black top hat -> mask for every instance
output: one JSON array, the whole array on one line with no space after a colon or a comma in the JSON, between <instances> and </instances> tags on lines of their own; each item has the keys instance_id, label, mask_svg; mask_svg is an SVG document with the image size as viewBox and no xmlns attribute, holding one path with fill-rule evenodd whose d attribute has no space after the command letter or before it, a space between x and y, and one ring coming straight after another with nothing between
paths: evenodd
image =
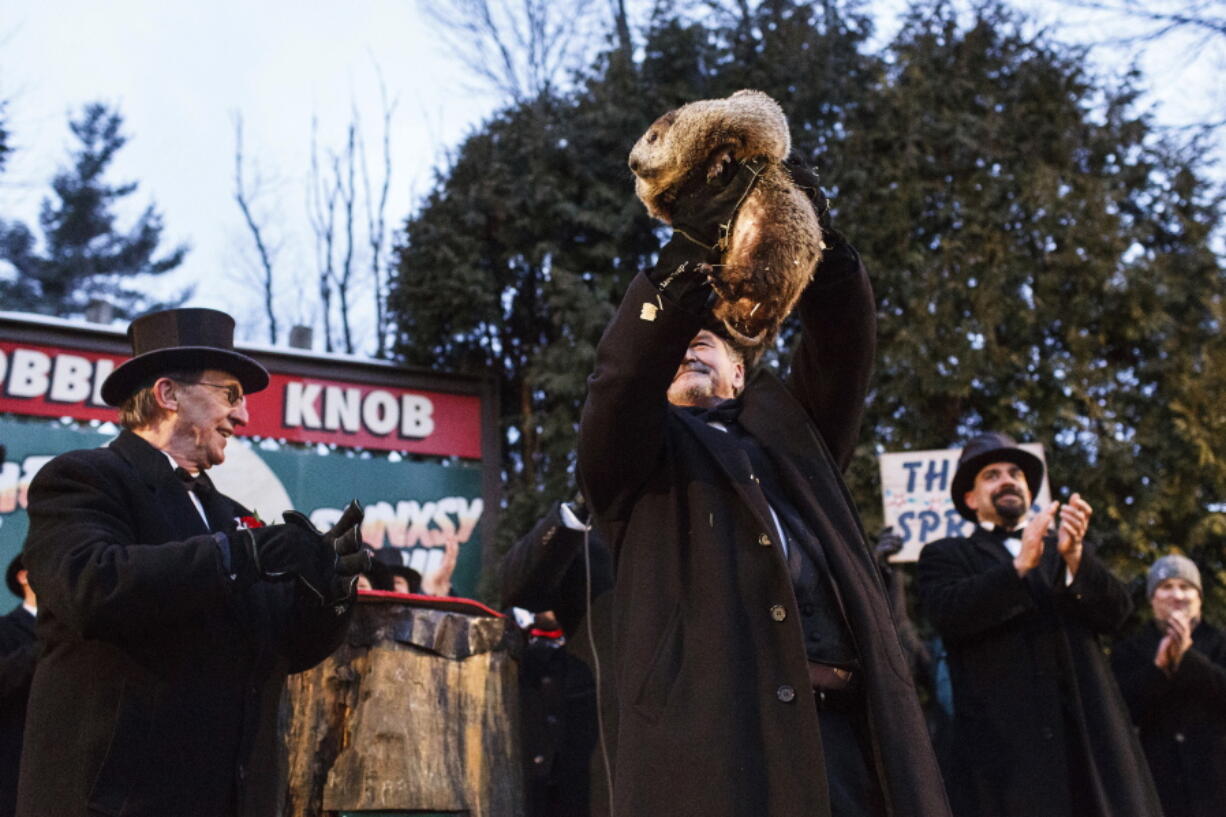
<instances>
[{"instance_id":1,"label":"black top hat","mask_svg":"<svg viewBox=\"0 0 1226 817\"><path fill-rule=\"evenodd\" d=\"M7 568L5 580L9 590L20 599L24 600L25 596L23 586L17 581L17 573L22 570L25 569L21 553L18 553L10 562Z\"/></svg>"},{"instance_id":2,"label":"black top hat","mask_svg":"<svg viewBox=\"0 0 1226 817\"><path fill-rule=\"evenodd\" d=\"M977 521L977 514L965 504L964 495L973 488L976 476L983 467L995 462L1009 462L1018 465L1023 471L1032 497L1038 493L1044 474L1044 463L1036 456L1018 447L1017 443L1008 435L1000 432L985 432L968 441L962 451L951 486L952 499L956 509L966 519L973 522Z\"/></svg>"},{"instance_id":3,"label":"black top hat","mask_svg":"<svg viewBox=\"0 0 1226 817\"><path fill-rule=\"evenodd\" d=\"M393 576L403 577L406 581L409 588L409 592L413 594L420 594L422 591L422 578L420 573L416 570L410 567L400 564L388 564L388 569Z\"/></svg>"},{"instance_id":4,"label":"black top hat","mask_svg":"<svg viewBox=\"0 0 1226 817\"><path fill-rule=\"evenodd\" d=\"M399 553L391 549L383 549L375 552L375 561L381 571L385 574L390 585L388 589L394 589L394 581L393 577L398 576L404 577L408 583L411 593L421 593L422 575L416 570L401 563L399 559ZM374 582L372 577L372 586Z\"/></svg>"},{"instance_id":5,"label":"black top hat","mask_svg":"<svg viewBox=\"0 0 1226 817\"><path fill-rule=\"evenodd\" d=\"M151 313L134 320L128 328L128 336L133 348L133 357L116 368L103 383L100 395L108 405L119 406L131 395L163 373L178 370L195 370L218 369L235 376L247 394L258 392L268 386L269 374L257 361L233 350L234 320L224 312L203 308L180 308Z\"/></svg>"}]
</instances>

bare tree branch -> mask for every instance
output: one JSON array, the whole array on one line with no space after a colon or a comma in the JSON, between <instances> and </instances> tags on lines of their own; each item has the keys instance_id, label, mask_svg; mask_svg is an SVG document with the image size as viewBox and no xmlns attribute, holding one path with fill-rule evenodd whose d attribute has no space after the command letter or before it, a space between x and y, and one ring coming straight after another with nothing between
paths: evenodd
<instances>
[{"instance_id":1,"label":"bare tree branch","mask_svg":"<svg viewBox=\"0 0 1226 817\"><path fill-rule=\"evenodd\" d=\"M425 17L432 21L451 52L456 55L468 70L499 93L518 104L533 98L558 84L559 77L583 58L592 41L588 25L593 0L571 0L567 3L550 0L419 0Z\"/></svg>"},{"instance_id":2,"label":"bare tree branch","mask_svg":"<svg viewBox=\"0 0 1226 817\"><path fill-rule=\"evenodd\" d=\"M311 169L307 195L308 215L315 237L316 261L322 316L325 351L333 352L331 324L331 306L334 259L334 235L336 204L339 194L338 183L331 183L322 175L319 160L318 135L318 118L313 116L311 139Z\"/></svg>"},{"instance_id":3,"label":"bare tree branch","mask_svg":"<svg viewBox=\"0 0 1226 817\"><path fill-rule=\"evenodd\" d=\"M346 146L342 153L332 153L332 168L335 181L335 189L340 200L344 222L344 247L339 269L333 271L333 279L339 299L339 308L342 336L346 353L353 354L355 350L351 328L349 300L353 269L354 247L354 220L356 197L355 175L357 118L356 113L349 126Z\"/></svg>"},{"instance_id":4,"label":"bare tree branch","mask_svg":"<svg viewBox=\"0 0 1226 817\"><path fill-rule=\"evenodd\" d=\"M256 247L261 270L260 280L264 299L264 307L269 327L269 344L276 344L278 335L277 322L274 307L274 252L265 240L262 229L253 214L250 203L255 194L247 189L243 165L244 156L243 147L243 122L241 114L235 113L233 116L235 135L234 199L239 207Z\"/></svg>"},{"instance_id":5,"label":"bare tree branch","mask_svg":"<svg viewBox=\"0 0 1226 817\"><path fill-rule=\"evenodd\" d=\"M386 308L387 286L384 274L384 252L386 241L386 208L392 175L392 168L390 142L391 120L398 101L389 99L381 68L376 64L375 68L379 82L382 117L382 179L377 203L372 201L372 189L365 148L365 142L361 129L358 130L358 142L370 254L370 263L375 309L375 357L381 358L386 355L387 343L387 321Z\"/></svg>"}]
</instances>

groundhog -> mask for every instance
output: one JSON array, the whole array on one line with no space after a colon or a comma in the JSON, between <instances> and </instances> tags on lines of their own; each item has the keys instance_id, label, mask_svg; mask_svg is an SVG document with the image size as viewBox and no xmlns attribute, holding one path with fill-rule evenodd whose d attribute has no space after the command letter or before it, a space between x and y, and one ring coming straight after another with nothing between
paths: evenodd
<instances>
[{"instance_id":1,"label":"groundhog","mask_svg":"<svg viewBox=\"0 0 1226 817\"><path fill-rule=\"evenodd\" d=\"M794 183L783 163L791 148L788 125L782 109L771 97L759 91L741 90L724 99L696 101L662 115L635 144L628 161L636 179L636 193L652 216L671 224L672 207L681 188L703 176L709 181L725 171L730 163L764 155L769 161L735 218L724 253L711 278L718 300L713 312L738 344L751 347L771 341L814 274L822 249L821 229L808 197Z\"/></svg>"}]
</instances>

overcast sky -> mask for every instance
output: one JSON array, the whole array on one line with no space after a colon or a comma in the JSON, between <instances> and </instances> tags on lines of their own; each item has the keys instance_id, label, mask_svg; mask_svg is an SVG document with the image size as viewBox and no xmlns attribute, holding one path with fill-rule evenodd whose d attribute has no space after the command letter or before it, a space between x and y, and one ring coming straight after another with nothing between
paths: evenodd
<instances>
[{"instance_id":1,"label":"overcast sky","mask_svg":"<svg viewBox=\"0 0 1226 817\"><path fill-rule=\"evenodd\" d=\"M319 117L319 140L325 148L340 148L354 106L360 115L372 153L377 150L381 114L377 69L398 103L392 127L394 172L388 216L397 225L430 187L440 157L497 106L496 96L479 92L422 18L417 0L353 0L344 3L307 0L108 0L0 0L0 99L5 99L17 151L0 182L0 212L33 221L49 180L73 143L65 123L85 103L98 99L120 106L131 141L118 155L108 179L139 181L133 210L154 200L166 219L165 246L184 241L193 247L173 284L197 283L193 304L222 307L236 315L247 338L263 341L258 295L247 295L243 283L253 268L249 237L233 200L234 114L242 114L250 178L263 180L255 209L281 250L276 260L284 275L313 272L312 237L305 218L312 117ZM1155 102L1168 122L1192 119L1226 100L1221 60L1206 60L1187 71L1175 46L1168 58L1149 63ZM1042 3L1044 17L1070 39L1102 36L1102 25L1085 26L1058 4ZM312 321L315 298L286 287L278 306L286 319ZM1100 50L1106 65L1126 65L1134 49ZM882 10L881 29L887 36L893 29L892 14ZM889 0L876 8L897 8L902 4Z\"/></svg>"},{"instance_id":2,"label":"overcast sky","mask_svg":"<svg viewBox=\"0 0 1226 817\"><path fill-rule=\"evenodd\" d=\"M440 154L491 111L497 99L476 93L436 45L413 0L364 0L346 3L274 0L212 0L206 3L171 0L0 0L0 98L6 99L16 148L9 171L0 178L0 211L34 219L49 180L73 143L66 118L92 99L119 105L130 140L111 167L110 180L138 180L141 188L132 198L142 207L153 199L164 215L168 242L186 241L193 247L175 280L198 283L194 304L228 308L238 315L259 299L234 298L235 287L216 284L241 279L249 265L249 238L233 200L234 114L242 114L248 168L264 182L256 209L282 247L277 263L285 268L313 265L305 196L310 159L312 117L319 117L319 138L324 147L340 149L355 105L367 135L373 172L377 172L381 111L377 71L382 71L390 94L399 101L392 127L394 174L387 214L398 223L409 211L411 202L427 191Z\"/></svg>"}]
</instances>

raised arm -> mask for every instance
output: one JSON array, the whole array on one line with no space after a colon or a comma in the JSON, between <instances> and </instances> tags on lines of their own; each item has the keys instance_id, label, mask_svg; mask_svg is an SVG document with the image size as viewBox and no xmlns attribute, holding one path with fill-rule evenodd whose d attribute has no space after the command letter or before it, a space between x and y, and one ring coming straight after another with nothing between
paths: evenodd
<instances>
[{"instance_id":1,"label":"raised arm","mask_svg":"<svg viewBox=\"0 0 1226 817\"><path fill-rule=\"evenodd\" d=\"M702 324L698 316L686 310L664 294L642 273L633 280L616 314L597 347L596 368L589 380L589 389L580 422L578 467L585 494L597 516L612 519L622 518L661 456L668 409L666 391L691 339Z\"/></svg>"},{"instance_id":2,"label":"raised arm","mask_svg":"<svg viewBox=\"0 0 1226 817\"><path fill-rule=\"evenodd\" d=\"M809 414L840 468L847 469L858 435L876 352L876 318L874 297L867 273L857 252L839 236L826 250L813 281L803 293L796 310L802 325L801 341L794 358L788 378L788 385Z\"/></svg>"},{"instance_id":3,"label":"raised arm","mask_svg":"<svg viewBox=\"0 0 1226 817\"><path fill-rule=\"evenodd\" d=\"M801 341L790 370L787 383L810 416L839 467L847 469L858 435L876 351L876 306L871 284L859 255L842 234L832 226L828 202L821 189L817 174L795 154L786 163L795 183L810 197L822 228L825 248L814 277L797 304L796 313L802 325Z\"/></svg>"}]
</instances>

